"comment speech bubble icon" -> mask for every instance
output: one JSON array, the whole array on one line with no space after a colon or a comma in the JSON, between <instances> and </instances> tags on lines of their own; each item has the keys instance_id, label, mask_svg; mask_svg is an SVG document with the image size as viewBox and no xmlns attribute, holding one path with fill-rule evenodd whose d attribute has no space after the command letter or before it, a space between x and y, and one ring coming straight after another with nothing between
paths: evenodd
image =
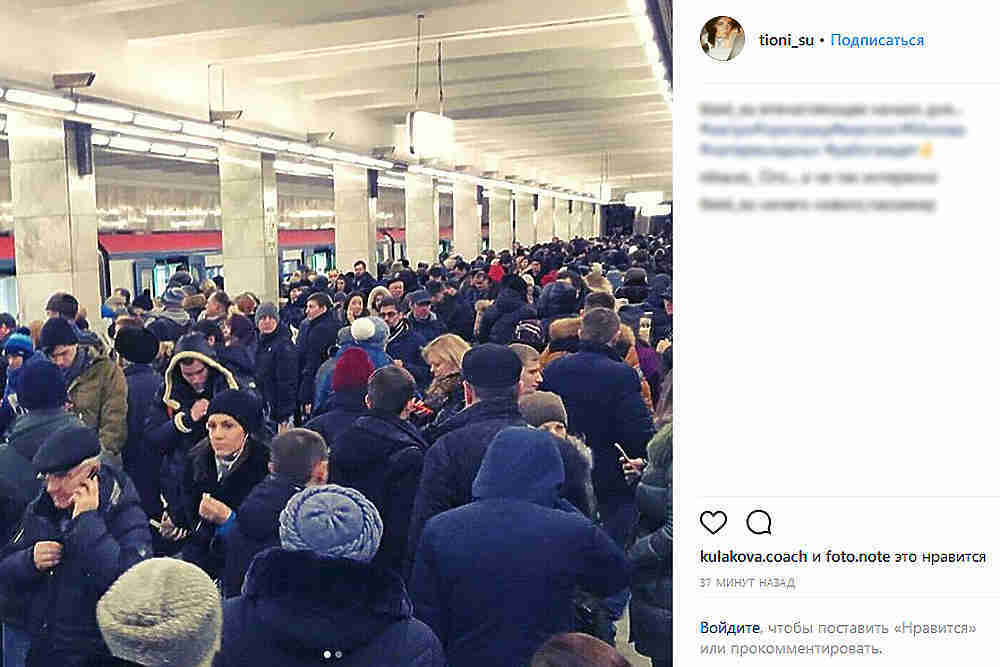
<instances>
[{"instance_id":1,"label":"comment speech bubble icon","mask_svg":"<svg viewBox=\"0 0 1000 667\"><path fill-rule=\"evenodd\" d=\"M754 534L759 535L767 534L769 535L773 534L771 529L772 525L772 519L768 512L758 509L749 513L746 519L746 524L749 531Z\"/></svg>"}]
</instances>

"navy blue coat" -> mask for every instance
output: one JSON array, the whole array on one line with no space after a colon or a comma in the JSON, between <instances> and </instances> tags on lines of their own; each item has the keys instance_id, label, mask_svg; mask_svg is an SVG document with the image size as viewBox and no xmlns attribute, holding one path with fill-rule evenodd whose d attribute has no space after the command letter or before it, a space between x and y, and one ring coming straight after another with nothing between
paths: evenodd
<instances>
[{"instance_id":1,"label":"navy blue coat","mask_svg":"<svg viewBox=\"0 0 1000 667\"><path fill-rule=\"evenodd\" d=\"M267 406L271 420L275 422L282 422L294 415L296 407L296 399L299 375L298 368L298 356L289 331L284 325L279 324L278 328L270 334L261 334L256 348L255 373L257 386Z\"/></svg>"},{"instance_id":2,"label":"navy blue coat","mask_svg":"<svg viewBox=\"0 0 1000 667\"><path fill-rule=\"evenodd\" d=\"M278 518L290 498L305 488L280 475L271 474L255 486L236 511L234 523L225 533L223 539L225 547L225 563L222 580L224 598L239 596L245 575L254 557L259 553L269 548L279 546Z\"/></svg>"},{"instance_id":3,"label":"navy blue coat","mask_svg":"<svg viewBox=\"0 0 1000 667\"><path fill-rule=\"evenodd\" d=\"M488 446L498 432L506 427L527 425L520 413L516 402L501 399L477 402L461 411L438 428L439 437L427 452L414 504L408 539L410 557L415 553L425 523L432 517L442 512L471 502L473 481L477 474Z\"/></svg>"},{"instance_id":4,"label":"navy blue coat","mask_svg":"<svg viewBox=\"0 0 1000 667\"><path fill-rule=\"evenodd\" d=\"M431 382L431 374L429 366L423 358L421 350L429 341L415 330L411 322L407 319L405 331L401 331L394 334L390 331L386 351L390 357L402 361L405 367L413 376L419 388L426 389Z\"/></svg>"},{"instance_id":5,"label":"navy blue coat","mask_svg":"<svg viewBox=\"0 0 1000 667\"><path fill-rule=\"evenodd\" d=\"M143 508L150 517L159 519L162 512L162 505L160 501L160 470L162 459L160 448L147 443L145 437L145 425L150 408L156 401L158 391L163 381L162 377L149 364L131 364L124 369L127 386L127 437L126 444L122 452L123 466L135 485Z\"/></svg>"},{"instance_id":6,"label":"navy blue coat","mask_svg":"<svg viewBox=\"0 0 1000 667\"><path fill-rule=\"evenodd\" d=\"M243 595L225 601L222 649L214 661L215 667L308 667L335 664L341 667L401 666L424 667L446 667L440 642L426 625L413 617L412 604L398 575L369 564L346 559L330 559L308 551L286 551L276 547L258 555L248 572Z\"/></svg>"},{"instance_id":7,"label":"navy blue coat","mask_svg":"<svg viewBox=\"0 0 1000 667\"><path fill-rule=\"evenodd\" d=\"M344 390L331 394L328 410L319 416L312 419L303 426L320 434L324 439L328 447L331 447L339 435L353 424L360 417L368 413L365 403L366 389L359 392L351 392Z\"/></svg>"},{"instance_id":8,"label":"navy blue coat","mask_svg":"<svg viewBox=\"0 0 1000 667\"><path fill-rule=\"evenodd\" d=\"M445 322L432 312L426 320L419 320L415 318L412 312L407 317L411 329L423 339L422 346L449 331Z\"/></svg>"},{"instance_id":9,"label":"navy blue coat","mask_svg":"<svg viewBox=\"0 0 1000 667\"><path fill-rule=\"evenodd\" d=\"M527 665L536 649L553 635L574 630L573 594L577 585L601 597L616 593L628 585L628 569L624 553L591 521L558 497L564 480L563 463L553 436L545 432L526 428L504 430L486 453L473 487L475 502L436 516L427 523L418 550L410 586L417 617L427 623L443 642L450 667L503 667Z\"/></svg>"},{"instance_id":10,"label":"navy blue coat","mask_svg":"<svg viewBox=\"0 0 1000 667\"><path fill-rule=\"evenodd\" d=\"M619 443L633 459L645 454L645 446L655 433L651 414L642 397L639 378L635 370L624 364L610 347L581 341L578 352L559 359L546 366L541 390L556 392L563 400L568 414L568 432L583 436L594 453L594 467L592 476L595 492L599 501L616 496L632 497L632 489L625 480L619 461L620 455L612 444Z\"/></svg>"},{"instance_id":11,"label":"navy blue coat","mask_svg":"<svg viewBox=\"0 0 1000 667\"><path fill-rule=\"evenodd\" d=\"M479 342L483 343L490 342L503 345L511 344L516 325L523 320L537 319L538 315L534 306L529 305L517 291L507 288L502 288L494 302L483 314L480 324L480 331Z\"/></svg>"},{"instance_id":12,"label":"navy blue coat","mask_svg":"<svg viewBox=\"0 0 1000 667\"><path fill-rule=\"evenodd\" d=\"M151 537L147 516L141 507L134 485L124 472L105 466L99 473L99 508L72 519L70 511L59 511L44 491L28 505L21 528L10 543L0 552L0 593L21 602L20 610L5 609L3 619L27 630L33 635L33 649L39 664L68 664L64 657L108 655L97 625L95 604L113 582L130 567L151 555ZM33 549L35 543L44 540L60 541L63 545L62 562L48 574L39 573L34 564ZM47 661L44 652L59 653L65 659Z\"/></svg>"},{"instance_id":13,"label":"navy blue coat","mask_svg":"<svg viewBox=\"0 0 1000 667\"><path fill-rule=\"evenodd\" d=\"M335 317L333 312L329 310L313 320L304 320L301 325L296 343L299 360L300 377L299 381L298 400L300 404L311 404L314 397L314 383L316 373L324 361L336 351L337 343L337 335L340 328L340 322Z\"/></svg>"},{"instance_id":14,"label":"navy blue coat","mask_svg":"<svg viewBox=\"0 0 1000 667\"><path fill-rule=\"evenodd\" d=\"M376 506L383 521L383 537L373 564L401 572L406 552L408 530L415 495L423 464L424 453L429 447L415 426L397 417L373 414L359 419L339 436L331 447L330 481L360 491Z\"/></svg>"}]
</instances>

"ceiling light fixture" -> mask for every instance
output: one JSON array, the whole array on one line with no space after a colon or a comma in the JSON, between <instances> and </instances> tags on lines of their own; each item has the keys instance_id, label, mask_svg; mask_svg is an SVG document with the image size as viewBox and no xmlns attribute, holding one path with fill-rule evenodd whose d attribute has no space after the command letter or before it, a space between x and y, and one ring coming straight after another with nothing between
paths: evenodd
<instances>
[{"instance_id":1,"label":"ceiling light fixture","mask_svg":"<svg viewBox=\"0 0 1000 667\"><path fill-rule=\"evenodd\" d=\"M17 89L10 89L6 91L5 100L18 104L41 107L43 108L67 112L71 111L75 108L76 104L73 100L67 98L48 95Z\"/></svg>"},{"instance_id":2,"label":"ceiling light fixture","mask_svg":"<svg viewBox=\"0 0 1000 667\"><path fill-rule=\"evenodd\" d=\"M187 158L211 161L217 160L218 156L217 152L213 149L201 149L191 148L186 150L186 156Z\"/></svg>"},{"instance_id":3,"label":"ceiling light fixture","mask_svg":"<svg viewBox=\"0 0 1000 667\"><path fill-rule=\"evenodd\" d=\"M83 115L96 117L102 119L124 123L131 122L136 114L133 111L120 107L81 101L76 104L76 113Z\"/></svg>"},{"instance_id":4,"label":"ceiling light fixture","mask_svg":"<svg viewBox=\"0 0 1000 667\"><path fill-rule=\"evenodd\" d=\"M100 134L92 133L91 137L91 141L93 145L100 146L107 146L110 141L110 137L106 135Z\"/></svg>"},{"instance_id":5,"label":"ceiling light fixture","mask_svg":"<svg viewBox=\"0 0 1000 667\"><path fill-rule=\"evenodd\" d=\"M288 142L285 150L289 152L301 155L314 155L315 148L308 144L296 142Z\"/></svg>"},{"instance_id":6,"label":"ceiling light fixture","mask_svg":"<svg viewBox=\"0 0 1000 667\"><path fill-rule=\"evenodd\" d=\"M220 122L224 123L228 121L238 120L242 116L243 110L210 110L209 114L209 118L212 123Z\"/></svg>"},{"instance_id":7,"label":"ceiling light fixture","mask_svg":"<svg viewBox=\"0 0 1000 667\"><path fill-rule=\"evenodd\" d=\"M190 121L183 121L183 133L206 138L217 139L221 138L223 133L221 128L213 125Z\"/></svg>"},{"instance_id":8,"label":"ceiling light fixture","mask_svg":"<svg viewBox=\"0 0 1000 667\"><path fill-rule=\"evenodd\" d=\"M278 151L284 151L288 149L289 142L264 136L259 136L257 140L256 144L262 148Z\"/></svg>"},{"instance_id":9,"label":"ceiling light fixture","mask_svg":"<svg viewBox=\"0 0 1000 667\"><path fill-rule=\"evenodd\" d=\"M255 146L258 142L258 137L252 134L227 128L223 130L223 140L241 144Z\"/></svg>"},{"instance_id":10,"label":"ceiling light fixture","mask_svg":"<svg viewBox=\"0 0 1000 667\"><path fill-rule=\"evenodd\" d=\"M178 120L142 113L136 113L133 122L135 125L174 132L180 132L182 128L182 122Z\"/></svg>"},{"instance_id":11,"label":"ceiling light fixture","mask_svg":"<svg viewBox=\"0 0 1000 667\"><path fill-rule=\"evenodd\" d=\"M187 150L185 147L173 144L163 143L153 143L150 147L150 152L178 157L182 157L186 154Z\"/></svg>"},{"instance_id":12,"label":"ceiling light fixture","mask_svg":"<svg viewBox=\"0 0 1000 667\"><path fill-rule=\"evenodd\" d=\"M111 137L110 143L110 147L118 149L139 152L148 152L150 148L150 142L132 137L120 136Z\"/></svg>"}]
</instances>

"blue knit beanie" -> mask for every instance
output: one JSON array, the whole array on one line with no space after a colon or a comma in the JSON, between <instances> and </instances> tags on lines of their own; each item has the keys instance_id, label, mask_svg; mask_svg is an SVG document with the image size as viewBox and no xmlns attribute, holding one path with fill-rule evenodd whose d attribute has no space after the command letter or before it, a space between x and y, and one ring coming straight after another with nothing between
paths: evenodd
<instances>
[{"instance_id":1,"label":"blue knit beanie","mask_svg":"<svg viewBox=\"0 0 1000 667\"><path fill-rule=\"evenodd\" d=\"M7 339L3 351L5 355L18 355L25 359L31 357L34 352L34 347L30 336L19 333L12 333Z\"/></svg>"},{"instance_id":2,"label":"blue knit beanie","mask_svg":"<svg viewBox=\"0 0 1000 667\"><path fill-rule=\"evenodd\" d=\"M279 517L279 532L282 548L293 551L312 551L331 558L344 558L365 562L370 562L378 550L383 532L383 524L376 507L358 490L331 484L306 488L292 497Z\"/></svg>"}]
</instances>

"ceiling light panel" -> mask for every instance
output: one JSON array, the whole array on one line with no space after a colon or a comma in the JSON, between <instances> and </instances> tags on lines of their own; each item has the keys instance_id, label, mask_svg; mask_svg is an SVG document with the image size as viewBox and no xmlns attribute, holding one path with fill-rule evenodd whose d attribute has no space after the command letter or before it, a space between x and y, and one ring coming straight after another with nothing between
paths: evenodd
<instances>
[{"instance_id":1,"label":"ceiling light panel","mask_svg":"<svg viewBox=\"0 0 1000 667\"><path fill-rule=\"evenodd\" d=\"M72 100L67 98L53 96L17 89L8 89L5 96L7 101L19 104L41 107L49 109L68 112L73 110L77 104Z\"/></svg>"},{"instance_id":2,"label":"ceiling light panel","mask_svg":"<svg viewBox=\"0 0 1000 667\"><path fill-rule=\"evenodd\" d=\"M122 150L141 152L148 152L150 148L150 143L144 140L131 137L117 136L110 139L110 147Z\"/></svg>"},{"instance_id":3,"label":"ceiling light panel","mask_svg":"<svg viewBox=\"0 0 1000 667\"><path fill-rule=\"evenodd\" d=\"M133 120L134 124L150 128L174 132L180 132L182 129L182 122L178 120L142 113L136 113Z\"/></svg>"},{"instance_id":4,"label":"ceiling light panel","mask_svg":"<svg viewBox=\"0 0 1000 667\"><path fill-rule=\"evenodd\" d=\"M223 134L222 128L217 126L203 123L199 123L191 121L183 121L183 133L190 134L196 136L215 139L221 138Z\"/></svg>"},{"instance_id":5,"label":"ceiling light panel","mask_svg":"<svg viewBox=\"0 0 1000 667\"><path fill-rule=\"evenodd\" d=\"M132 121L135 115L133 111L120 107L110 105L98 104L87 102L79 102L76 107L76 112L79 114L107 120L125 123Z\"/></svg>"}]
</instances>

